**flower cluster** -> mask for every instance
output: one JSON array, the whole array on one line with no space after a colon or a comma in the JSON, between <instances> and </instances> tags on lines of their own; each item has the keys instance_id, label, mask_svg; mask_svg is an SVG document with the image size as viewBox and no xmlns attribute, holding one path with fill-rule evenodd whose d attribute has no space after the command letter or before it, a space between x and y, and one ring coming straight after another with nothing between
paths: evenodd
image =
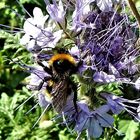
<instances>
[{"instance_id":1,"label":"flower cluster","mask_svg":"<svg viewBox=\"0 0 140 140\"><path fill-rule=\"evenodd\" d=\"M107 93L103 91L98 94L95 88L109 83L129 84L134 85L138 90L140 86L139 78L137 74L138 70L137 59L140 53L138 49L134 46L137 39L134 30L136 29L131 24L127 15L114 10L113 5L119 1L102 1L86 0L68 1L64 3L60 0L58 4L56 0L53 0L51 4L48 0L45 0L47 13L44 17L42 10L36 7L33 11L33 17L28 18L25 22L23 28L25 33L20 41L33 55L33 57L37 66L33 67L27 66L23 66L31 74L29 78L30 80L28 88L34 91L38 90L37 95L40 106L46 111L49 106L55 109L54 102L51 95L45 92L49 85L48 81L53 77L49 72L49 61L52 56L58 53L62 50L72 56L75 60L78 70L74 73L77 81L78 85L82 87L81 82L90 87L81 92L86 94L80 96L74 104L74 93L70 93L72 94L66 98L66 102L61 111L57 111L58 117L63 119L63 123L69 126L72 124L74 130L78 133L78 137L80 137L81 133L86 130L88 136L96 138L100 137L105 127L111 127L115 129L113 125L114 120L112 115L121 113L122 111L126 111L132 115L137 121L140 121L139 106L139 99L132 100L123 98L111 93ZM60 85L57 90L62 90ZM87 96L87 98L83 98L82 96ZM68 13L73 13L72 16ZM80 94L77 89L77 94Z\"/></svg>"}]
</instances>

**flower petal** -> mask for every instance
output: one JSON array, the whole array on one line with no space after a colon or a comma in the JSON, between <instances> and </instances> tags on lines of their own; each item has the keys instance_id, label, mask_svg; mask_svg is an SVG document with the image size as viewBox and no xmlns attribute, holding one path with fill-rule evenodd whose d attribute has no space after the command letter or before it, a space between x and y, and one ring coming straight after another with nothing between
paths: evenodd
<instances>
[{"instance_id":1,"label":"flower petal","mask_svg":"<svg viewBox=\"0 0 140 140\"><path fill-rule=\"evenodd\" d=\"M116 79L114 75L109 75L106 73L102 71L98 72L95 72L94 76L93 77L94 81L98 82L105 83L115 82L115 78Z\"/></svg>"},{"instance_id":2,"label":"flower petal","mask_svg":"<svg viewBox=\"0 0 140 140\"><path fill-rule=\"evenodd\" d=\"M101 135L103 131L102 127L100 126L98 121L94 118L90 118L89 124L88 131L89 136L96 138L99 138Z\"/></svg>"},{"instance_id":3,"label":"flower petal","mask_svg":"<svg viewBox=\"0 0 140 140\"><path fill-rule=\"evenodd\" d=\"M113 117L110 115L106 113L105 113L103 114L102 114L98 116L97 117L98 120L101 125L101 126L106 127L111 127L114 121Z\"/></svg>"}]
</instances>

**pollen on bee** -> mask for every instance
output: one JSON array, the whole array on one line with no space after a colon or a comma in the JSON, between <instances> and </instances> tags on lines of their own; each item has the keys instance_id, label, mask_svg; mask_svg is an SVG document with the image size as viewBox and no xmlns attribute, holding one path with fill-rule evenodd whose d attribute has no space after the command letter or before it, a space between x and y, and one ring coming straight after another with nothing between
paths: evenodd
<instances>
[{"instance_id":1,"label":"pollen on bee","mask_svg":"<svg viewBox=\"0 0 140 140\"><path fill-rule=\"evenodd\" d=\"M50 100L52 97L48 90L46 88L45 93L46 97Z\"/></svg>"},{"instance_id":2,"label":"pollen on bee","mask_svg":"<svg viewBox=\"0 0 140 140\"><path fill-rule=\"evenodd\" d=\"M54 82L51 80L48 81L48 85L49 87L53 86Z\"/></svg>"}]
</instances>

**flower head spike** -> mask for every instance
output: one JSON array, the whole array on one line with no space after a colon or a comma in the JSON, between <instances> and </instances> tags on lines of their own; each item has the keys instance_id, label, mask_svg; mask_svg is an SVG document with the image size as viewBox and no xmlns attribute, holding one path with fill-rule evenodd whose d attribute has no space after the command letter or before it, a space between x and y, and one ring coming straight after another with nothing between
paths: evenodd
<instances>
[{"instance_id":1,"label":"flower head spike","mask_svg":"<svg viewBox=\"0 0 140 140\"><path fill-rule=\"evenodd\" d=\"M86 30L83 37L84 42L82 45L82 49L83 55L86 51L88 53L84 55L84 67L88 67L95 71L94 73L93 71L93 79L97 82L108 83L112 82L131 83L131 79L126 75L131 75L137 72L138 71L138 67L136 66L135 61L138 58L139 54L139 50L134 47L135 38L134 40L132 37L132 29L125 26L125 16L122 15L116 12L110 11L106 11L104 12L100 12L99 14L95 12L91 12L84 21L86 24L93 23L95 24L95 29L86 28ZM131 38L131 42L127 41L128 40L130 40Z\"/></svg>"}]
</instances>

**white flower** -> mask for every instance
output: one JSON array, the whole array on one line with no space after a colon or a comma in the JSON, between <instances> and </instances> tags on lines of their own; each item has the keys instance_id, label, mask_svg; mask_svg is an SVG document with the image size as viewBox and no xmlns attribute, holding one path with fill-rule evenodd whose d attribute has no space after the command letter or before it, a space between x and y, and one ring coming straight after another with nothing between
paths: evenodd
<instances>
[{"instance_id":1,"label":"white flower","mask_svg":"<svg viewBox=\"0 0 140 140\"><path fill-rule=\"evenodd\" d=\"M48 15L44 16L43 15L43 14L40 8L36 7L35 7L33 11L33 13L34 17L32 18L28 18L25 22L23 28L26 34L27 34L33 37L34 38L35 38L41 33L41 29L45 28L44 27L45 22L48 18Z\"/></svg>"},{"instance_id":2,"label":"white flower","mask_svg":"<svg viewBox=\"0 0 140 140\"><path fill-rule=\"evenodd\" d=\"M38 36L41 34L44 27L45 21L47 20L48 16L49 15L44 16L40 8L36 7L35 7L33 11L33 16L35 17L28 18L25 22L23 28L23 29L25 33L25 35L20 39L20 43L23 45L29 44L27 45L27 49L30 51L33 50L35 44L35 40L36 41Z\"/></svg>"},{"instance_id":3,"label":"white flower","mask_svg":"<svg viewBox=\"0 0 140 140\"><path fill-rule=\"evenodd\" d=\"M20 40L20 44L22 45L26 45L30 40L30 36L27 34L25 34Z\"/></svg>"},{"instance_id":4,"label":"white flower","mask_svg":"<svg viewBox=\"0 0 140 140\"><path fill-rule=\"evenodd\" d=\"M47 20L48 16L49 15L44 16L41 10L41 9L36 7L35 9L34 7L33 13L34 17L30 18L29 18L25 21L23 29L24 29L25 33L25 35L21 38L20 42L22 45L26 45L27 49L28 50L32 52L36 52L47 47L49 47L54 48L59 40L61 39L61 36L63 31L61 30L57 31L53 33L54 25L51 27L47 26L49 27L45 28L45 21Z\"/></svg>"}]
</instances>

